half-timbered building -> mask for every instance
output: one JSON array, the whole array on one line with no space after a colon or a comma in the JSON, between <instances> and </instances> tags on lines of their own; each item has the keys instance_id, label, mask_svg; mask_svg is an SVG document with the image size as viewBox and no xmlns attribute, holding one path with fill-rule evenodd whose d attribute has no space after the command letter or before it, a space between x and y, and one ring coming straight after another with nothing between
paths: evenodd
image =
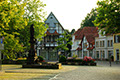
<instances>
[{"instance_id":1,"label":"half-timbered building","mask_svg":"<svg viewBox=\"0 0 120 80\"><path fill-rule=\"evenodd\" d=\"M45 60L55 61L58 60L58 51L54 48L57 46L58 46L56 39L62 37L64 37L60 34L64 33L64 29L58 20L52 12L51 12L47 18L47 21L46 19L45 24L49 25L48 26L48 28L46 32L45 31L46 35L47 36L43 37L43 40L39 43L39 47L37 49L37 54L38 56L42 56L46 59Z\"/></svg>"}]
</instances>

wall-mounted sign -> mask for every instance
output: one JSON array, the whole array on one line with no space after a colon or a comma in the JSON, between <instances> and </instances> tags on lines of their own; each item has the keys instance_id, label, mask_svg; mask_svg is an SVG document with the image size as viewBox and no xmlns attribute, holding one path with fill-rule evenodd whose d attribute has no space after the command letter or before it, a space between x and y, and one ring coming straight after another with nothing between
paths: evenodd
<instances>
[{"instance_id":1,"label":"wall-mounted sign","mask_svg":"<svg viewBox=\"0 0 120 80\"><path fill-rule=\"evenodd\" d=\"M0 38L0 50L4 50L3 38Z\"/></svg>"}]
</instances>

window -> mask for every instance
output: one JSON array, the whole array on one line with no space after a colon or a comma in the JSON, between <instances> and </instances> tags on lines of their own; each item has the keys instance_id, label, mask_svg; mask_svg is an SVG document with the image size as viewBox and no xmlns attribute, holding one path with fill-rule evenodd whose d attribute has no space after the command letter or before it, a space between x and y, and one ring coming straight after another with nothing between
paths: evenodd
<instances>
[{"instance_id":1,"label":"window","mask_svg":"<svg viewBox=\"0 0 120 80\"><path fill-rule=\"evenodd\" d=\"M104 59L105 57L105 51L104 50L102 51L103 50L100 51L101 55L101 59Z\"/></svg>"},{"instance_id":2,"label":"window","mask_svg":"<svg viewBox=\"0 0 120 80\"><path fill-rule=\"evenodd\" d=\"M50 19L53 19L53 17L50 17Z\"/></svg>"},{"instance_id":3,"label":"window","mask_svg":"<svg viewBox=\"0 0 120 80\"><path fill-rule=\"evenodd\" d=\"M119 49L116 49L116 60L119 60Z\"/></svg>"},{"instance_id":4,"label":"window","mask_svg":"<svg viewBox=\"0 0 120 80\"><path fill-rule=\"evenodd\" d=\"M87 57L87 51L83 51L83 59L86 55Z\"/></svg>"},{"instance_id":5,"label":"window","mask_svg":"<svg viewBox=\"0 0 120 80\"><path fill-rule=\"evenodd\" d=\"M96 51L96 55L97 53L96 58L99 59L99 51Z\"/></svg>"},{"instance_id":6,"label":"window","mask_svg":"<svg viewBox=\"0 0 120 80\"><path fill-rule=\"evenodd\" d=\"M108 40L108 47L112 47L113 45L113 40Z\"/></svg>"},{"instance_id":7,"label":"window","mask_svg":"<svg viewBox=\"0 0 120 80\"><path fill-rule=\"evenodd\" d=\"M96 47L99 47L99 43L100 42L96 41Z\"/></svg>"},{"instance_id":8,"label":"window","mask_svg":"<svg viewBox=\"0 0 120 80\"><path fill-rule=\"evenodd\" d=\"M78 51L78 57L82 57L82 51Z\"/></svg>"},{"instance_id":9,"label":"window","mask_svg":"<svg viewBox=\"0 0 120 80\"><path fill-rule=\"evenodd\" d=\"M112 57L113 52L114 51L110 50L108 52L108 59L110 59L111 55Z\"/></svg>"},{"instance_id":10,"label":"window","mask_svg":"<svg viewBox=\"0 0 120 80\"><path fill-rule=\"evenodd\" d=\"M87 43L84 43L84 48L87 48Z\"/></svg>"},{"instance_id":11,"label":"window","mask_svg":"<svg viewBox=\"0 0 120 80\"><path fill-rule=\"evenodd\" d=\"M100 47L102 47L102 41L100 41Z\"/></svg>"},{"instance_id":12,"label":"window","mask_svg":"<svg viewBox=\"0 0 120 80\"><path fill-rule=\"evenodd\" d=\"M108 39L108 47L110 47L110 41Z\"/></svg>"},{"instance_id":13,"label":"window","mask_svg":"<svg viewBox=\"0 0 120 80\"><path fill-rule=\"evenodd\" d=\"M91 48L92 46L92 44L88 44L90 45Z\"/></svg>"},{"instance_id":14,"label":"window","mask_svg":"<svg viewBox=\"0 0 120 80\"><path fill-rule=\"evenodd\" d=\"M92 57L93 52L91 51L89 51L89 56Z\"/></svg>"},{"instance_id":15,"label":"window","mask_svg":"<svg viewBox=\"0 0 120 80\"><path fill-rule=\"evenodd\" d=\"M111 40L111 48L113 45L113 40Z\"/></svg>"},{"instance_id":16,"label":"window","mask_svg":"<svg viewBox=\"0 0 120 80\"><path fill-rule=\"evenodd\" d=\"M77 45L79 45L79 41L77 41Z\"/></svg>"},{"instance_id":17,"label":"window","mask_svg":"<svg viewBox=\"0 0 120 80\"><path fill-rule=\"evenodd\" d=\"M103 51L102 54L103 60L105 57L105 51Z\"/></svg>"},{"instance_id":18,"label":"window","mask_svg":"<svg viewBox=\"0 0 120 80\"><path fill-rule=\"evenodd\" d=\"M104 41L100 41L100 47L104 47L105 46L105 42Z\"/></svg>"},{"instance_id":19,"label":"window","mask_svg":"<svg viewBox=\"0 0 120 80\"><path fill-rule=\"evenodd\" d=\"M54 23L54 27L56 27L56 23Z\"/></svg>"},{"instance_id":20,"label":"window","mask_svg":"<svg viewBox=\"0 0 120 80\"><path fill-rule=\"evenodd\" d=\"M120 35L115 35L114 38L114 43L120 43Z\"/></svg>"},{"instance_id":21,"label":"window","mask_svg":"<svg viewBox=\"0 0 120 80\"><path fill-rule=\"evenodd\" d=\"M103 40L103 45L102 47L106 46L104 44L105 44Z\"/></svg>"}]
</instances>

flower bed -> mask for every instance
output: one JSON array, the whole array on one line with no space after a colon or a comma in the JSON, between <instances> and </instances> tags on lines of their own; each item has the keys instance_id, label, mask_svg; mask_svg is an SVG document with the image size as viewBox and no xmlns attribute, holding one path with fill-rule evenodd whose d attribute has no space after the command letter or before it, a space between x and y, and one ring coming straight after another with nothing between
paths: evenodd
<instances>
[{"instance_id":1,"label":"flower bed","mask_svg":"<svg viewBox=\"0 0 120 80\"><path fill-rule=\"evenodd\" d=\"M80 59L70 58L66 59L66 61L64 62L60 62L64 65L83 65L92 66L96 66L96 64L95 60L90 57L85 56L84 59Z\"/></svg>"},{"instance_id":2,"label":"flower bed","mask_svg":"<svg viewBox=\"0 0 120 80\"><path fill-rule=\"evenodd\" d=\"M18 58L16 59L11 59L13 60L9 59L4 59L2 60L2 64L23 64L27 62L27 59L25 58Z\"/></svg>"}]
</instances>

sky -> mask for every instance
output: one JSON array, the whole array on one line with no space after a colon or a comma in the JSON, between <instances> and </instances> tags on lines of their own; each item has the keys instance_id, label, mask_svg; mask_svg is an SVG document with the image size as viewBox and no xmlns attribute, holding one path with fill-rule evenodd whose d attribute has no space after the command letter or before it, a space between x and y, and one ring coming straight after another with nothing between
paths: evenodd
<instances>
[{"instance_id":1,"label":"sky","mask_svg":"<svg viewBox=\"0 0 120 80\"><path fill-rule=\"evenodd\" d=\"M97 4L96 4L98 0L40 0L43 1L44 4L46 4L46 8L45 6L44 11L45 11L47 12L46 19L50 13L50 12L54 12L53 13L56 17L63 27L64 29L68 29L70 31L73 29L78 30L76 29L80 28L80 23L81 25L82 20L84 20L88 12L89 14L92 9L93 8L97 7Z\"/></svg>"}]
</instances>

